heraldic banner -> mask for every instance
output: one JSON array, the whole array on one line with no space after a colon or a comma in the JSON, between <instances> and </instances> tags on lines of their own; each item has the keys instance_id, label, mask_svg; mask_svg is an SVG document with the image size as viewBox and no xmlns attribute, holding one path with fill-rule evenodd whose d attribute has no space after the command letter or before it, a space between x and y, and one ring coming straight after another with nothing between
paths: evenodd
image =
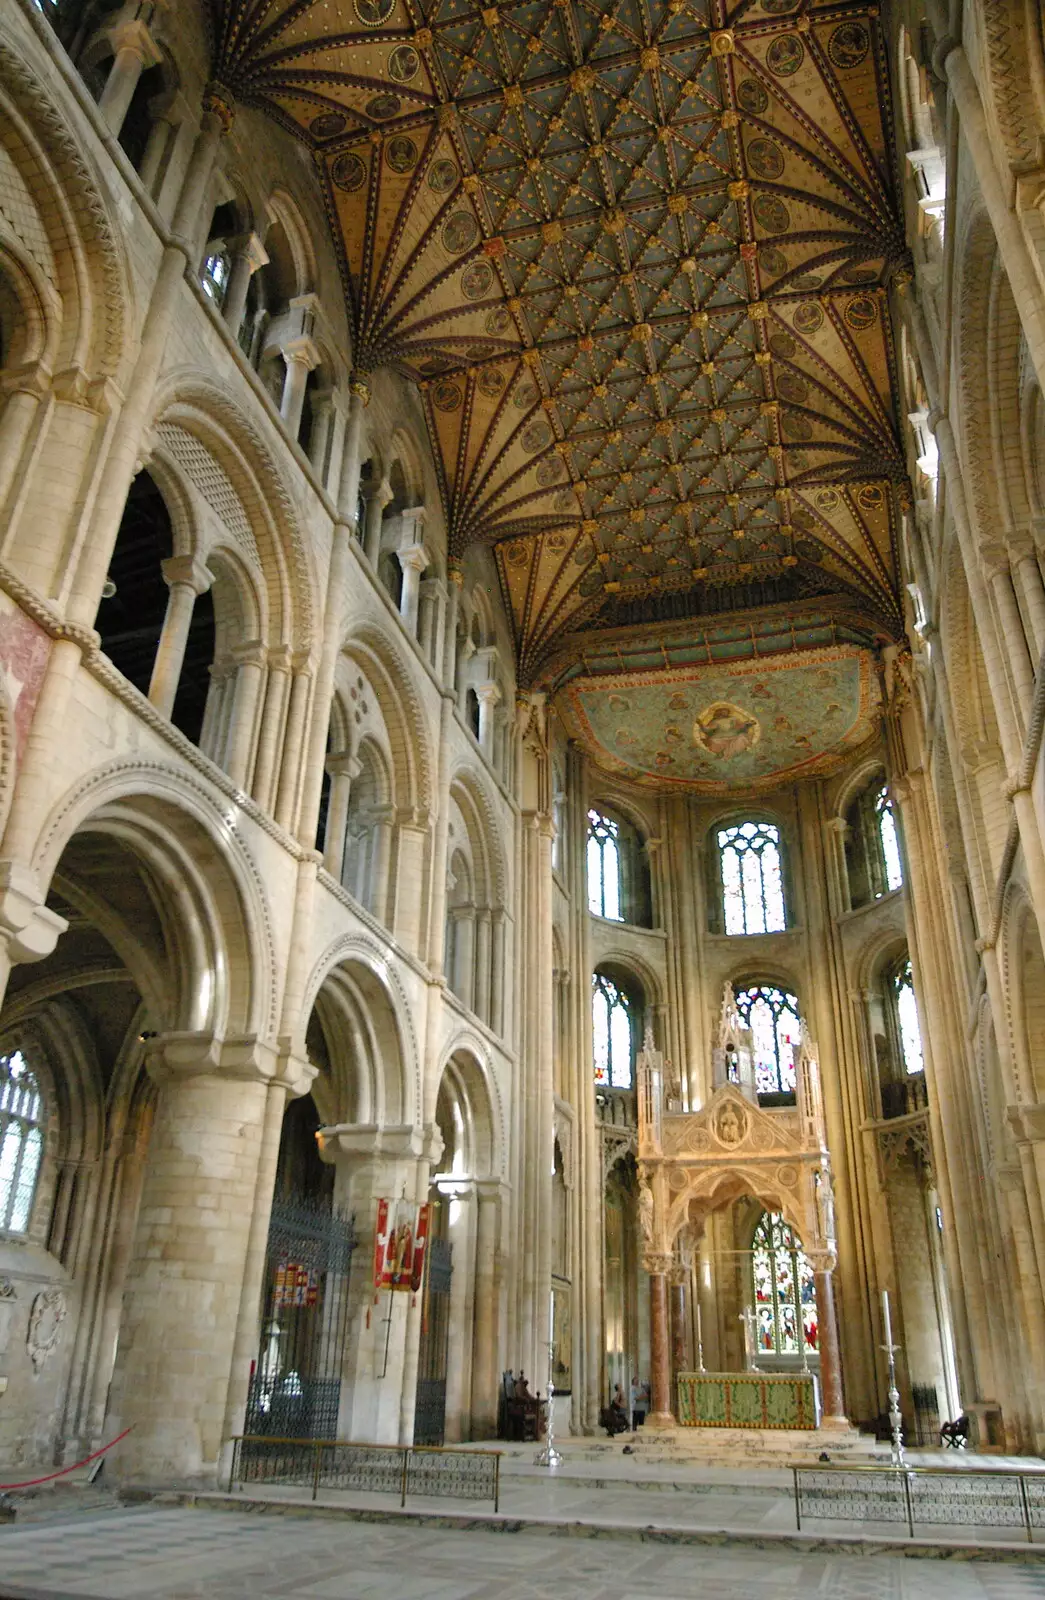
<instances>
[{"instance_id":1,"label":"heraldic banner","mask_svg":"<svg viewBox=\"0 0 1045 1600\"><path fill-rule=\"evenodd\" d=\"M430 1204L426 1202L418 1206L405 1200L379 1199L375 1237L373 1278L375 1291L382 1289L399 1290L416 1293L423 1280L427 1239L430 1221Z\"/></svg>"}]
</instances>

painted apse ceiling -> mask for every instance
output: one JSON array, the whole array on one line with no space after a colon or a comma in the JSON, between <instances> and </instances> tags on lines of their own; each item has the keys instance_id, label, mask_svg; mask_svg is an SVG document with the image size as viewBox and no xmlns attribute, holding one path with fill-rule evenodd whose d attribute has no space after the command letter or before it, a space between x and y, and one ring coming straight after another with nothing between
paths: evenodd
<instances>
[{"instance_id":1,"label":"painted apse ceiling","mask_svg":"<svg viewBox=\"0 0 1045 1600\"><path fill-rule=\"evenodd\" d=\"M604 767L703 791L763 787L833 766L873 735L876 693L870 646L900 633L894 525L907 473L894 421L894 357L885 288L907 259L891 152L888 78L878 8L861 0L546 0L484 6L455 0L214 0L215 76L240 103L261 107L312 149L323 183L352 323L357 372L391 366L418 384L430 430L454 563L476 542L492 546L514 630L520 683L556 690L566 724Z\"/></svg>"}]
</instances>

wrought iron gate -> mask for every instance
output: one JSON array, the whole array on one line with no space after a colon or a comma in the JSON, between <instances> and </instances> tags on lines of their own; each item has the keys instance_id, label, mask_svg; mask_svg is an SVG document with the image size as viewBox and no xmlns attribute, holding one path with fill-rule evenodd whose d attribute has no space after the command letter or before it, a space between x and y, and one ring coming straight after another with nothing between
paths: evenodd
<instances>
[{"instance_id":1,"label":"wrought iron gate","mask_svg":"<svg viewBox=\"0 0 1045 1600\"><path fill-rule=\"evenodd\" d=\"M452 1245L441 1238L433 1238L429 1246L418 1364L413 1441L415 1445L441 1445L444 1439L451 1283L452 1275Z\"/></svg>"},{"instance_id":2,"label":"wrought iron gate","mask_svg":"<svg viewBox=\"0 0 1045 1600\"><path fill-rule=\"evenodd\" d=\"M349 1277L355 1234L352 1220L332 1211L325 1204L300 1197L288 1197L273 1202L267 1245L265 1300L260 1351L249 1386L245 1431L249 1434L331 1439L336 1438L347 1318Z\"/></svg>"}]
</instances>

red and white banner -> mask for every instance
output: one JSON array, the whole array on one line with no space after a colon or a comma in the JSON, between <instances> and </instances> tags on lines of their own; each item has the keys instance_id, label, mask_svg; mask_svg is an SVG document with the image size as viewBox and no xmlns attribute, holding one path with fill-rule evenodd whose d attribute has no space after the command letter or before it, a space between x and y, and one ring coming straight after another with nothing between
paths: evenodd
<instances>
[{"instance_id":1,"label":"red and white banner","mask_svg":"<svg viewBox=\"0 0 1045 1600\"><path fill-rule=\"evenodd\" d=\"M374 1253L374 1288L415 1292L419 1288L423 1277L425 1251L430 1219L430 1206L427 1202L419 1207L405 1200L393 1201L381 1199L378 1203Z\"/></svg>"}]
</instances>

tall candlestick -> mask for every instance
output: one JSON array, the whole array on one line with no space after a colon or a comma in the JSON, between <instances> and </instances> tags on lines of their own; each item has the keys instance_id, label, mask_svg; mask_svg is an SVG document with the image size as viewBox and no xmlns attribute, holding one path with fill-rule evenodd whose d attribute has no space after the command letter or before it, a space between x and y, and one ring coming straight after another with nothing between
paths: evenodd
<instances>
[{"instance_id":1,"label":"tall candlestick","mask_svg":"<svg viewBox=\"0 0 1045 1600\"><path fill-rule=\"evenodd\" d=\"M893 1345L888 1291L883 1289L881 1293L881 1298L885 1346L889 1347Z\"/></svg>"}]
</instances>

